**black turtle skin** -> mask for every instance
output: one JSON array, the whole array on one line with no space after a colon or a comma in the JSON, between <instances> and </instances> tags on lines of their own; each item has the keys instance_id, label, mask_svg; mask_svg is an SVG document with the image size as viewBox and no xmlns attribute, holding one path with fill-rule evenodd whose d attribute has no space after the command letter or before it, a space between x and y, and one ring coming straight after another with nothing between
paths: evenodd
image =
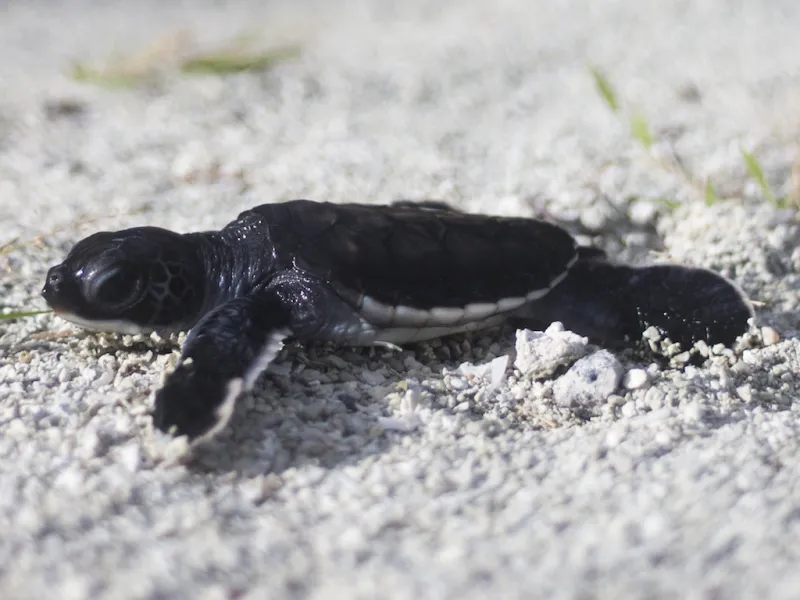
<instances>
[{"instance_id":1,"label":"black turtle skin","mask_svg":"<svg viewBox=\"0 0 800 600\"><path fill-rule=\"evenodd\" d=\"M181 234L150 226L95 234L77 243L62 263L50 269L42 294L50 306L63 317L85 326L112 331L190 331L178 366L155 396L154 425L195 440L205 439L224 426L239 395L251 387L287 337L361 344L424 339L513 320L529 325L561 321L568 328L610 346L636 343L649 325L686 347L700 340L728 345L747 330L753 310L735 285L712 271L675 265L636 267L612 264L600 250L580 247L564 229L541 220L465 214L438 202L418 203L403 201L387 206L325 203L299 200L259 206L243 213L221 231Z\"/></svg>"}]
</instances>

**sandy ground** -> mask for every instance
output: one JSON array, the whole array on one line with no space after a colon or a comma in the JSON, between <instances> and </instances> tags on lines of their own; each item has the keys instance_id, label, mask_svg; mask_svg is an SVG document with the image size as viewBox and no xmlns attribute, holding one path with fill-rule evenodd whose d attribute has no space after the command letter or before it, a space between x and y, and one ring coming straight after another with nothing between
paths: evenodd
<instances>
[{"instance_id":1,"label":"sandy ground","mask_svg":"<svg viewBox=\"0 0 800 600\"><path fill-rule=\"evenodd\" d=\"M475 211L528 215L546 213L628 261L674 260L714 268L734 278L760 306L758 322L779 332L698 368L674 369L618 354L630 385L579 411L554 401L554 380L537 381L512 367L494 385L472 369L515 352L515 333L504 331L389 351L293 347L241 404L230 428L186 465L150 425L151 392L178 351L174 342L90 334L47 315L0 326L0 598L120 598L797 598L800 587L800 511L798 447L800 232L792 210L776 210L748 177L739 148L755 151L777 195L787 194L800 131L800 4L792 0L765 2L510 1L367 3L174 2L51 2L4 3L0 8L0 243L45 234L44 243L2 254L2 307L37 309L44 273L77 239L95 230L150 223L184 231L221 226L249 205L296 197L369 203L432 196ZM303 54L266 73L194 78L165 73L143 87L113 89L70 81L73 61L97 64L139 51L183 29L204 46L252 33L262 44L300 43ZM587 67L593 63L607 71L628 111L645 114L657 143L648 156L598 96ZM710 177L721 200L707 208L701 188ZM690 176L674 167L677 155Z\"/></svg>"}]
</instances>

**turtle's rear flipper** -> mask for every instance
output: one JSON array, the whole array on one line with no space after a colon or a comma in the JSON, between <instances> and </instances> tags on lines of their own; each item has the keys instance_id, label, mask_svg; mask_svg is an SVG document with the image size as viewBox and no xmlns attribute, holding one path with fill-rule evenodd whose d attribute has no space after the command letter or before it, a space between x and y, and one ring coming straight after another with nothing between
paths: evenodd
<instances>
[{"instance_id":1,"label":"turtle's rear flipper","mask_svg":"<svg viewBox=\"0 0 800 600\"><path fill-rule=\"evenodd\" d=\"M660 265L641 267L614 265L599 256L582 258L571 270L567 278L546 296L526 306L522 316L544 323L560 321L569 329L605 344L625 344L638 341L645 329L653 325L666 337L688 349L696 342L702 340L710 344L731 344L748 329L748 321L753 315L752 308L738 288L725 278L711 271L674 265Z\"/></svg>"},{"instance_id":2,"label":"turtle's rear flipper","mask_svg":"<svg viewBox=\"0 0 800 600\"><path fill-rule=\"evenodd\" d=\"M289 333L290 315L281 298L276 293L261 293L235 299L220 306L207 314L194 328L185 343L179 365L156 395L153 417L155 426L164 431L174 430L177 435L187 435L191 442L210 437L224 427L232 414L236 399L242 393L251 388L258 375L275 357Z\"/></svg>"}]
</instances>

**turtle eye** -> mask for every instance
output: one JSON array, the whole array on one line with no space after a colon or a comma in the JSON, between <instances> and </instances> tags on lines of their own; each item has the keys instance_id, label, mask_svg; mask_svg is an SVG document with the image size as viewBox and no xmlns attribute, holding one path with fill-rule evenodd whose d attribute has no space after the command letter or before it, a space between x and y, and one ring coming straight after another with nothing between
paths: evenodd
<instances>
[{"instance_id":1,"label":"turtle eye","mask_svg":"<svg viewBox=\"0 0 800 600\"><path fill-rule=\"evenodd\" d=\"M123 305L133 300L138 291L140 284L138 273L132 265L118 264L104 271L98 272L92 280L86 291L88 300L106 305L115 306Z\"/></svg>"}]
</instances>

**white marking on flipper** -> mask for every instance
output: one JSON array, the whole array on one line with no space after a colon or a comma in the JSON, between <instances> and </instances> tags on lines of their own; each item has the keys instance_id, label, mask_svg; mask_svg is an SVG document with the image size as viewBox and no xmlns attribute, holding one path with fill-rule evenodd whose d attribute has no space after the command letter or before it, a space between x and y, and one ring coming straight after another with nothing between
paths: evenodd
<instances>
[{"instance_id":1,"label":"white marking on flipper","mask_svg":"<svg viewBox=\"0 0 800 600\"><path fill-rule=\"evenodd\" d=\"M192 441L191 447L211 439L227 425L234 412L236 401L241 395L251 389L258 377L275 358L283 346L284 341L289 334L288 330L283 329L274 332L269 335L266 342L251 365L246 371L243 377L238 377L230 380L227 385L227 389L225 398L215 411L217 421L211 429Z\"/></svg>"},{"instance_id":2,"label":"white marking on flipper","mask_svg":"<svg viewBox=\"0 0 800 600\"><path fill-rule=\"evenodd\" d=\"M226 394L225 398L215 411L217 421L211 429L191 441L190 446L191 448L211 439L218 433L227 426L234 412L236 401L244 390L244 383L242 378L234 378L228 382Z\"/></svg>"},{"instance_id":3,"label":"white marking on flipper","mask_svg":"<svg viewBox=\"0 0 800 600\"><path fill-rule=\"evenodd\" d=\"M282 329L274 332L269 335L266 342L251 366L246 372L244 376L244 391L249 391L262 371L266 368L269 363L273 361L282 348L285 340L288 336L290 332L286 329Z\"/></svg>"}]
</instances>

